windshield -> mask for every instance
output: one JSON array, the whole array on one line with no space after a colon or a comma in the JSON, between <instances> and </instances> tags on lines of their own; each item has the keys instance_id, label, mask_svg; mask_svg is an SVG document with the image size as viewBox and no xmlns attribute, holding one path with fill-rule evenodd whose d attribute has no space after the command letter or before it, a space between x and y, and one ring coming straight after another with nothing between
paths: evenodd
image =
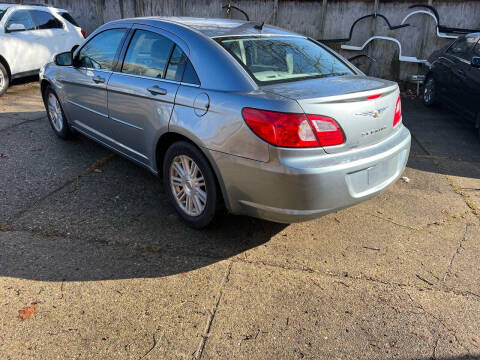
<instances>
[{"instance_id":1,"label":"windshield","mask_svg":"<svg viewBox=\"0 0 480 360\"><path fill-rule=\"evenodd\" d=\"M0 20L1 20L5 13L7 9L0 9Z\"/></svg>"},{"instance_id":2,"label":"windshield","mask_svg":"<svg viewBox=\"0 0 480 360\"><path fill-rule=\"evenodd\" d=\"M301 37L283 36L248 36L244 37L222 38L217 41L237 59L257 82L264 84L300 80L312 78L353 74L352 70L340 60L324 48L310 40Z\"/></svg>"}]
</instances>

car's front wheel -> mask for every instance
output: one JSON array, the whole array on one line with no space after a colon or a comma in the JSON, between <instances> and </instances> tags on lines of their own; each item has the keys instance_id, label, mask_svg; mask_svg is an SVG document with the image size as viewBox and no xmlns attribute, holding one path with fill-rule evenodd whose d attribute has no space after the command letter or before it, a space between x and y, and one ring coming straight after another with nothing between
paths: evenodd
<instances>
[{"instance_id":1,"label":"car's front wheel","mask_svg":"<svg viewBox=\"0 0 480 360\"><path fill-rule=\"evenodd\" d=\"M165 191L170 199L171 202L180 216L189 226L198 229L206 227L214 220L217 209L217 189L215 176L205 156L194 146L187 142L181 141L173 144L169 147L165 155L163 166L163 174Z\"/></svg>"},{"instance_id":2,"label":"car's front wheel","mask_svg":"<svg viewBox=\"0 0 480 360\"><path fill-rule=\"evenodd\" d=\"M9 86L9 78L8 73L5 67L1 62L0 65L0 96L2 96L7 90Z\"/></svg>"},{"instance_id":3,"label":"car's front wheel","mask_svg":"<svg viewBox=\"0 0 480 360\"><path fill-rule=\"evenodd\" d=\"M429 76L426 80L424 87L424 90L423 101L426 106L432 106L436 104L437 103L436 88L436 84L435 80L433 76Z\"/></svg>"},{"instance_id":4,"label":"car's front wheel","mask_svg":"<svg viewBox=\"0 0 480 360\"><path fill-rule=\"evenodd\" d=\"M54 90L48 87L45 92L45 103L47 111L47 115L51 126L57 136L63 139L67 139L71 136L71 132L67 123L66 118L59 100Z\"/></svg>"}]
</instances>

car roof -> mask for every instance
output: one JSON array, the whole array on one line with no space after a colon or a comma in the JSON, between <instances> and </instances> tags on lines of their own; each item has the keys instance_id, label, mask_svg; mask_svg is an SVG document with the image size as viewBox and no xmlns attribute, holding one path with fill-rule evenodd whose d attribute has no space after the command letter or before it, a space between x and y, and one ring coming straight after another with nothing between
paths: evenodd
<instances>
[{"instance_id":1,"label":"car roof","mask_svg":"<svg viewBox=\"0 0 480 360\"><path fill-rule=\"evenodd\" d=\"M140 23L155 26L166 22L176 24L197 31L210 38L226 36L255 35L261 34L264 35L271 35L275 34L280 35L300 35L274 26L264 24L261 30L255 28L255 25L262 25L258 22L238 20L231 19L213 18L178 17L140 17L138 18L123 19L115 22L119 22Z\"/></svg>"},{"instance_id":2,"label":"car roof","mask_svg":"<svg viewBox=\"0 0 480 360\"><path fill-rule=\"evenodd\" d=\"M66 10L62 9L44 5L42 4L36 5L32 5L18 4L12 3L10 4L0 3L0 10L3 10L11 8L32 9L48 9L55 12L69 12Z\"/></svg>"}]
</instances>

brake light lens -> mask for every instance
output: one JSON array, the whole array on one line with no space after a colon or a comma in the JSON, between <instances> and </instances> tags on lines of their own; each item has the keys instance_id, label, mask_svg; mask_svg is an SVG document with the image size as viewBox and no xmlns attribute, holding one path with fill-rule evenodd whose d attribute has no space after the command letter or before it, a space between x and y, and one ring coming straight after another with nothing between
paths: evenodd
<instances>
[{"instance_id":1,"label":"brake light lens","mask_svg":"<svg viewBox=\"0 0 480 360\"><path fill-rule=\"evenodd\" d=\"M82 29L80 29L81 34L84 38L85 40L86 36L85 31Z\"/></svg>"},{"instance_id":2,"label":"brake light lens","mask_svg":"<svg viewBox=\"0 0 480 360\"><path fill-rule=\"evenodd\" d=\"M342 131L338 124L333 119L323 116L276 112L249 108L244 108L242 111L243 118L252 131L262 139L275 146L299 148L338 145L344 142L345 139Z\"/></svg>"},{"instance_id":3,"label":"brake light lens","mask_svg":"<svg viewBox=\"0 0 480 360\"><path fill-rule=\"evenodd\" d=\"M401 97L399 96L396 103L393 122L393 127L394 127L401 121L402 117L402 112Z\"/></svg>"}]
</instances>

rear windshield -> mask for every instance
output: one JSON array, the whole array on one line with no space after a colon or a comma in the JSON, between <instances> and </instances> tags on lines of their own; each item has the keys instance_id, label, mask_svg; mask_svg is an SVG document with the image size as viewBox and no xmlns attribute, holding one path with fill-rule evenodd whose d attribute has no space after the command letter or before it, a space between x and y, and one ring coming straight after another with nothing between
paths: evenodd
<instances>
[{"instance_id":1,"label":"rear windshield","mask_svg":"<svg viewBox=\"0 0 480 360\"><path fill-rule=\"evenodd\" d=\"M239 61L256 81L263 84L292 81L314 78L345 75L353 73L351 69L339 59L321 46L312 41L302 37L282 36L244 36L246 37L221 38L216 40Z\"/></svg>"},{"instance_id":2,"label":"rear windshield","mask_svg":"<svg viewBox=\"0 0 480 360\"><path fill-rule=\"evenodd\" d=\"M60 14L62 17L73 25L77 27L81 27L78 24L71 15L67 12L62 12L64 13L60 13Z\"/></svg>"}]
</instances>

